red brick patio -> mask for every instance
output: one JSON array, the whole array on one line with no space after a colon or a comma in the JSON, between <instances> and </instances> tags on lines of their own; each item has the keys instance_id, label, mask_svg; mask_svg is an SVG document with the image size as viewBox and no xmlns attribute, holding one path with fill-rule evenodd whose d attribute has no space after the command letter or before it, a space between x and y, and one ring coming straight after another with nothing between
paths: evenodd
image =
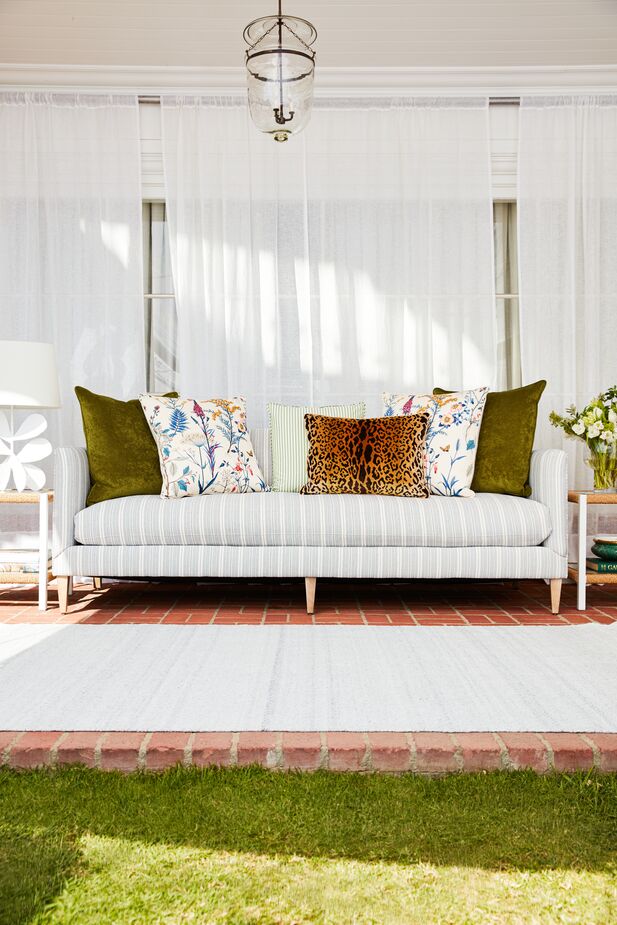
<instances>
[{"instance_id":1,"label":"red brick patio","mask_svg":"<svg viewBox=\"0 0 617 925\"><path fill-rule=\"evenodd\" d=\"M583 614L575 609L575 585L564 586L560 615L551 615L549 588L541 581L504 582L445 582L320 580L317 585L316 614L306 615L303 580L283 581L220 580L202 582L184 581L108 583L101 591L93 591L91 585L76 586L67 616L59 613L54 585L50 588L50 608L45 614L37 611L36 589L28 586L5 588L0 592L0 623L71 623L278 624L425 625L558 625L594 622L608 624L617 621L617 594L614 586L588 588L588 608Z\"/></svg>"},{"instance_id":2,"label":"red brick patio","mask_svg":"<svg viewBox=\"0 0 617 925\"><path fill-rule=\"evenodd\" d=\"M0 623L161 624L322 624L435 626L444 625L556 625L590 623L610 624L617 621L617 597L614 588L590 587L586 612L576 611L574 586L565 585L560 615L550 614L548 587L542 582L426 582L318 581L317 612L312 618L305 613L303 581L225 581L109 583L97 592L89 585L77 586L68 615L59 614L52 585L49 610L41 615L37 608L35 587L4 588L0 593ZM580 770L617 771L617 734L530 733L363 733L232 732L224 733L0 731L0 764L17 769L74 764L125 771L160 770L179 764L190 766L259 764L272 769L321 769L439 774L465 771L512 770L528 767L539 773Z\"/></svg>"},{"instance_id":3,"label":"red brick patio","mask_svg":"<svg viewBox=\"0 0 617 925\"><path fill-rule=\"evenodd\" d=\"M0 764L20 770L42 767L60 767L74 764L126 772L141 770L159 771L178 765L188 767L261 765L269 769L290 770L318 770L402 773L407 771L425 775L529 768L539 773L596 769L602 772L617 772L617 734L527 733L378 733L218 732L214 733L142 732L9 732L0 732Z\"/></svg>"}]
</instances>

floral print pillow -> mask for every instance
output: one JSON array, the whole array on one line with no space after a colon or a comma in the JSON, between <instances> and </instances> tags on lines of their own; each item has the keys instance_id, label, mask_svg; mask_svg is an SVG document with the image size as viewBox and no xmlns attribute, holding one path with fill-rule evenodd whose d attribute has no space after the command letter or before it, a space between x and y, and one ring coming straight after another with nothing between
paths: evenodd
<instances>
[{"instance_id":1,"label":"floral print pillow","mask_svg":"<svg viewBox=\"0 0 617 925\"><path fill-rule=\"evenodd\" d=\"M163 481L161 493L162 498L179 498L214 493L250 492L269 491L258 466L246 424L245 403L243 398L200 400L162 397L158 395L142 394L139 401L157 445Z\"/></svg>"},{"instance_id":2,"label":"floral print pillow","mask_svg":"<svg viewBox=\"0 0 617 925\"><path fill-rule=\"evenodd\" d=\"M472 497L474 493L470 488L473 478L479 433L489 387L483 387L478 389L437 395L428 394L420 395L383 394L384 416L409 415L424 412L429 412L426 451L427 479L431 493L444 496Z\"/></svg>"}]
</instances>

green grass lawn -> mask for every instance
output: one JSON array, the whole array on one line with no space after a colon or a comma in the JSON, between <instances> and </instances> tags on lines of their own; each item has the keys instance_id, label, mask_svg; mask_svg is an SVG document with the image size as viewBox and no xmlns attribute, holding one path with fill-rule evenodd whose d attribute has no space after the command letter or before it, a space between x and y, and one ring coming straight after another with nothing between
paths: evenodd
<instances>
[{"instance_id":1,"label":"green grass lawn","mask_svg":"<svg viewBox=\"0 0 617 925\"><path fill-rule=\"evenodd\" d=\"M250 769L183 770L130 776L77 769L54 772L0 773L0 924L44 923L58 925L181 923L298 923L526 923L617 923L617 776L582 775L538 777L529 772L450 776L440 779L323 773L305 775Z\"/></svg>"}]
</instances>

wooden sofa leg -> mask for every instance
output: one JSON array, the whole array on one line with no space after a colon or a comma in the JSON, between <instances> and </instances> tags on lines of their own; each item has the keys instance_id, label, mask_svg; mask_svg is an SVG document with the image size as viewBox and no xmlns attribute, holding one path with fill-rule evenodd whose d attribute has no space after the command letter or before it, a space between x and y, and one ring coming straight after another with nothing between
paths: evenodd
<instances>
[{"instance_id":1,"label":"wooden sofa leg","mask_svg":"<svg viewBox=\"0 0 617 925\"><path fill-rule=\"evenodd\" d=\"M71 576L58 576L57 579L58 596L60 612L64 614L68 613L68 598L70 593L72 582Z\"/></svg>"},{"instance_id":2,"label":"wooden sofa leg","mask_svg":"<svg viewBox=\"0 0 617 925\"><path fill-rule=\"evenodd\" d=\"M551 604L551 609L553 614L558 614L559 612L562 583L562 579L551 579L550 582Z\"/></svg>"},{"instance_id":3,"label":"wooden sofa leg","mask_svg":"<svg viewBox=\"0 0 617 925\"><path fill-rule=\"evenodd\" d=\"M307 613L312 615L314 612L316 585L316 577L306 577L305 580L306 597Z\"/></svg>"},{"instance_id":4,"label":"wooden sofa leg","mask_svg":"<svg viewBox=\"0 0 617 925\"><path fill-rule=\"evenodd\" d=\"M102 581L103 581L101 577L93 577L93 588L97 591L102 589Z\"/></svg>"}]
</instances>

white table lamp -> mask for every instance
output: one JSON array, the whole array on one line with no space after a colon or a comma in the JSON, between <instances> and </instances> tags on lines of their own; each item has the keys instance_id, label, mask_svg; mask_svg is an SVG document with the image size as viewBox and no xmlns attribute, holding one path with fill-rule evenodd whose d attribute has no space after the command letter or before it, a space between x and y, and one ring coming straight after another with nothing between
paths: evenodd
<instances>
[{"instance_id":1,"label":"white table lamp","mask_svg":"<svg viewBox=\"0 0 617 925\"><path fill-rule=\"evenodd\" d=\"M50 344L20 341L0 341L0 406L11 408L9 417L0 410L0 490L7 489L12 475L16 490L32 489L39 492L45 484L45 472L33 464L49 456L53 450L50 441L40 436L47 429L47 421L41 413L31 413L15 431L14 424L14 409L37 408L56 408L60 406L60 398L54 346Z\"/></svg>"}]
</instances>

